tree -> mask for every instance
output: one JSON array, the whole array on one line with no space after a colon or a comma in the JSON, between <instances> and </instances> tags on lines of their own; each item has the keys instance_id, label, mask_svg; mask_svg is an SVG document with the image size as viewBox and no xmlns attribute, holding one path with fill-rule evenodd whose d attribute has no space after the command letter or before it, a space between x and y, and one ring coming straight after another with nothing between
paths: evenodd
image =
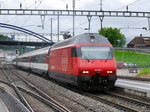
<instances>
[{"instance_id":1,"label":"tree","mask_svg":"<svg viewBox=\"0 0 150 112\"><path fill-rule=\"evenodd\" d=\"M22 53L29 49L33 49L34 48L30 48L23 46L17 46L19 45L15 46L14 45L12 46L11 46L7 45L9 46L4 45L0 45L0 49L6 50L7 51L11 51L9 50L14 51L16 50L14 49L17 49ZM14 40L6 36L2 35L0 35L0 41L14 41Z\"/></svg>"},{"instance_id":2,"label":"tree","mask_svg":"<svg viewBox=\"0 0 150 112\"><path fill-rule=\"evenodd\" d=\"M115 47L120 47L124 46L126 42L124 34L123 35L120 31L120 29L110 27L106 28L107 27L103 28L101 29L103 30L99 30L99 34L105 36L107 39L108 37L109 42Z\"/></svg>"},{"instance_id":3,"label":"tree","mask_svg":"<svg viewBox=\"0 0 150 112\"><path fill-rule=\"evenodd\" d=\"M12 39L6 36L2 35L0 35L0 40L3 41L7 40L12 41Z\"/></svg>"}]
</instances>

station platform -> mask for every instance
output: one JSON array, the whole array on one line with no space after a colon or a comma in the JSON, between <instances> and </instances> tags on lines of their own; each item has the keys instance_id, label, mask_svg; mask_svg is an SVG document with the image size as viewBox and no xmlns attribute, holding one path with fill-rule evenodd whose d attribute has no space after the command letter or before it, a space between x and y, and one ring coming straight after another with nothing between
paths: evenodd
<instances>
[{"instance_id":1,"label":"station platform","mask_svg":"<svg viewBox=\"0 0 150 112\"><path fill-rule=\"evenodd\" d=\"M12 95L3 90L0 89L0 112L30 112L19 100Z\"/></svg>"},{"instance_id":2,"label":"station platform","mask_svg":"<svg viewBox=\"0 0 150 112\"><path fill-rule=\"evenodd\" d=\"M150 82L135 81L131 80L124 79L120 79L118 78L115 84L116 87L123 88L125 92L141 96L145 97L149 97L150 99Z\"/></svg>"}]
</instances>

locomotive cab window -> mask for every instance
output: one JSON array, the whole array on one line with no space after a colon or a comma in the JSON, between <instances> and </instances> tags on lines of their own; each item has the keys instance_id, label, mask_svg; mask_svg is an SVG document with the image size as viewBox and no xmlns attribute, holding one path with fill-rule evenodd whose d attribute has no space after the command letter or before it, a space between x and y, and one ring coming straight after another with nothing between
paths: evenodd
<instances>
[{"instance_id":1,"label":"locomotive cab window","mask_svg":"<svg viewBox=\"0 0 150 112\"><path fill-rule=\"evenodd\" d=\"M106 46L82 46L81 49L81 58L84 59L90 60L88 59L95 60L107 60L112 59L113 55L112 54L111 48Z\"/></svg>"}]
</instances>

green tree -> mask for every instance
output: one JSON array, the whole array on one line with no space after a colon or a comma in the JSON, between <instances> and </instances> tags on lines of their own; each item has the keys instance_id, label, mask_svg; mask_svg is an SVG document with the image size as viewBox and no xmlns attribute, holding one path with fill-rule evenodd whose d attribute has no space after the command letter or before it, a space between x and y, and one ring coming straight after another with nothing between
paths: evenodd
<instances>
[{"instance_id":1,"label":"green tree","mask_svg":"<svg viewBox=\"0 0 150 112\"><path fill-rule=\"evenodd\" d=\"M18 49L20 51L20 54L26 52L26 50L30 50L28 47L25 47L25 46L18 46L18 45L17 46L14 46L14 45L10 46L9 45L8 46L7 45L0 45L0 49L6 50L5 51L10 51L11 50L11 51L14 51L15 49ZM14 40L6 36L3 35L0 35L0 41L14 41ZM31 49L31 50L33 50Z\"/></svg>"},{"instance_id":2,"label":"green tree","mask_svg":"<svg viewBox=\"0 0 150 112\"><path fill-rule=\"evenodd\" d=\"M0 35L0 40L2 41L9 40L10 41L11 40L12 42L12 39L6 36L2 35Z\"/></svg>"},{"instance_id":3,"label":"green tree","mask_svg":"<svg viewBox=\"0 0 150 112\"><path fill-rule=\"evenodd\" d=\"M105 36L107 39L108 37L109 42L115 47L123 47L124 46L126 42L124 34L123 35L120 31L120 29L109 27L108 28L104 27L104 28L101 29L103 30L99 30L99 34Z\"/></svg>"}]
</instances>

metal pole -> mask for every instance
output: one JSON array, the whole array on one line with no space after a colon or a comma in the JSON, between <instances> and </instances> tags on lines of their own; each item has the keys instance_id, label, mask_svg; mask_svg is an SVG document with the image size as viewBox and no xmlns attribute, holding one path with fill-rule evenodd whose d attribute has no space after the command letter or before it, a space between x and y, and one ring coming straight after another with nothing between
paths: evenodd
<instances>
[{"instance_id":1,"label":"metal pole","mask_svg":"<svg viewBox=\"0 0 150 112\"><path fill-rule=\"evenodd\" d=\"M150 17L148 17L148 26L149 28L148 29L150 30Z\"/></svg>"},{"instance_id":2,"label":"metal pole","mask_svg":"<svg viewBox=\"0 0 150 112\"><path fill-rule=\"evenodd\" d=\"M50 33L51 37L51 42L52 40L52 17L51 20L51 35Z\"/></svg>"},{"instance_id":3,"label":"metal pole","mask_svg":"<svg viewBox=\"0 0 150 112\"><path fill-rule=\"evenodd\" d=\"M41 15L41 17L42 29L44 29L45 16L46 15Z\"/></svg>"},{"instance_id":4,"label":"metal pole","mask_svg":"<svg viewBox=\"0 0 150 112\"><path fill-rule=\"evenodd\" d=\"M103 3L102 5L102 0L100 0L100 11L102 11L102 7Z\"/></svg>"},{"instance_id":5,"label":"metal pole","mask_svg":"<svg viewBox=\"0 0 150 112\"><path fill-rule=\"evenodd\" d=\"M103 27L103 23L102 25L104 17L100 16L99 15L100 21L100 29L101 31Z\"/></svg>"},{"instance_id":6,"label":"metal pole","mask_svg":"<svg viewBox=\"0 0 150 112\"><path fill-rule=\"evenodd\" d=\"M59 41L59 11L58 13L58 19L57 17L58 23L58 33L57 31L58 39L58 43Z\"/></svg>"},{"instance_id":7,"label":"metal pole","mask_svg":"<svg viewBox=\"0 0 150 112\"><path fill-rule=\"evenodd\" d=\"M74 13L75 7L75 0L73 0L73 38L75 35L75 11Z\"/></svg>"},{"instance_id":8,"label":"metal pole","mask_svg":"<svg viewBox=\"0 0 150 112\"><path fill-rule=\"evenodd\" d=\"M89 24L88 29L90 32L90 24L92 16L87 16Z\"/></svg>"}]
</instances>

